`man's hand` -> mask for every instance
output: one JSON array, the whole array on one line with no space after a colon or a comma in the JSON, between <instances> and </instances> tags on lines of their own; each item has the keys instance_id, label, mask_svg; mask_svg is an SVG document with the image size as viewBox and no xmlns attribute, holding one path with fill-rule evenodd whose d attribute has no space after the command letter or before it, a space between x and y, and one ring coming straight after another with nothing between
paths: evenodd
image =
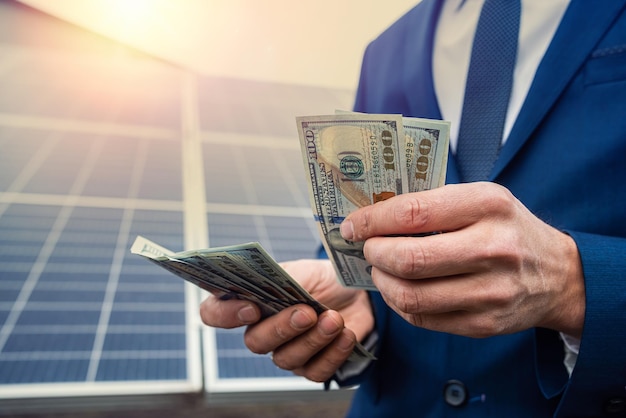
<instances>
[{"instance_id":1,"label":"man's hand","mask_svg":"<svg viewBox=\"0 0 626 418\"><path fill-rule=\"evenodd\" d=\"M337 280L334 269L328 260L301 260L281 264L283 268L305 288L317 300L331 309L318 316L309 305L297 305L286 309L260 322L260 311L254 303L238 300L223 300L211 295L202 303L200 312L203 322L208 325L221 328L233 328L244 325L248 325L245 335L245 344L253 352L261 354L273 353L272 359L277 366L318 382L327 381L348 358L357 341L362 339L373 330L374 320L371 306L366 292L342 287Z\"/></svg>"},{"instance_id":2,"label":"man's hand","mask_svg":"<svg viewBox=\"0 0 626 418\"><path fill-rule=\"evenodd\" d=\"M474 337L485 337L516 332L533 327L544 327L560 331L575 337L580 337L584 319L585 299L582 269L577 248L572 238L538 219L506 189L493 183L472 183L447 186L433 190L402 195L355 211L340 225L344 240L365 241L364 254L373 267L372 279L388 305L411 324L429 329ZM444 232L420 237L396 236L422 234L431 232Z\"/></svg>"}]
</instances>

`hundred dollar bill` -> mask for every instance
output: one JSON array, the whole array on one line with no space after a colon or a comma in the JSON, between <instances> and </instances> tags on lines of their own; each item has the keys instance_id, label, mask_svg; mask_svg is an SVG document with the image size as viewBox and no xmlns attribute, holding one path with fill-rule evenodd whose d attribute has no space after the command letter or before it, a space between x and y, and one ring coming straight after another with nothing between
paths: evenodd
<instances>
[{"instance_id":1,"label":"hundred dollar bill","mask_svg":"<svg viewBox=\"0 0 626 418\"><path fill-rule=\"evenodd\" d=\"M408 182L404 192L417 192L443 186L445 182L447 166L449 144L450 122L446 121L421 118L403 117L403 127L406 139L404 156L406 161L406 172ZM334 113L338 115L353 114L367 115L367 114L337 109Z\"/></svg>"},{"instance_id":2,"label":"hundred dollar bill","mask_svg":"<svg viewBox=\"0 0 626 418\"><path fill-rule=\"evenodd\" d=\"M403 124L406 141L405 158L408 183L407 192L414 192L432 189L444 185L446 176L449 142L450 122L444 121L404 117Z\"/></svg>"},{"instance_id":3,"label":"hundred dollar bill","mask_svg":"<svg viewBox=\"0 0 626 418\"><path fill-rule=\"evenodd\" d=\"M286 272L277 262L272 259L259 243L249 243L224 247L188 251L175 253L139 235L131 247L131 252L141 256L203 289L223 297L247 300L255 303L259 306L263 318L273 315L285 308L297 304L308 304L320 314L328 309L313 297L292 278ZM376 358L360 344L357 344L349 357L348 361L357 361Z\"/></svg>"},{"instance_id":4,"label":"hundred dollar bill","mask_svg":"<svg viewBox=\"0 0 626 418\"><path fill-rule=\"evenodd\" d=\"M402 117L398 115L381 115L350 113L342 113L337 115L296 117L306 174L309 180L309 193L314 214L322 239L323 244L344 286L376 290L371 279L371 267L363 257L362 244L345 241L339 233L340 225L348 214L356 209L384 200L407 191L408 184L406 167L405 146L406 141Z\"/></svg>"}]
</instances>

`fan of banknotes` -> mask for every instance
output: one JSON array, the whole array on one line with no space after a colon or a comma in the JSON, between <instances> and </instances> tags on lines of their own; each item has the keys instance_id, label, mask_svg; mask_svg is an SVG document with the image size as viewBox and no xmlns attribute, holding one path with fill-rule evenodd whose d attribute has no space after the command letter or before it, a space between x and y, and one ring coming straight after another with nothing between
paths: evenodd
<instances>
[{"instance_id":1,"label":"fan of banknotes","mask_svg":"<svg viewBox=\"0 0 626 418\"><path fill-rule=\"evenodd\" d=\"M364 258L361 244L344 240L339 233L339 226L349 213L360 207L378 202L403 193L426 190L443 185L445 181L449 136L449 122L388 115L338 112L334 115L297 117L297 122L314 219L318 226L322 243L337 272L339 281L347 287L375 290L370 273L371 267ZM187 251L175 253L139 235L131 247L131 252L139 255L201 288L224 298L234 298L251 301L259 306L263 317L268 317L287 307L302 303L310 305L319 314L328 309L314 298L281 268L258 243L249 243L225 247ZM370 359L374 356L358 343L349 360Z\"/></svg>"}]
</instances>

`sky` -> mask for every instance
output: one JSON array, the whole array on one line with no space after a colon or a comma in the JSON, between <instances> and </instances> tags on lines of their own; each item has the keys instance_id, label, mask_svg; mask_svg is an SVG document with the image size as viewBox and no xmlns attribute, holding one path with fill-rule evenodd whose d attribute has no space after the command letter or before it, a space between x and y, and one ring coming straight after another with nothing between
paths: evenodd
<instances>
[{"instance_id":1,"label":"sky","mask_svg":"<svg viewBox=\"0 0 626 418\"><path fill-rule=\"evenodd\" d=\"M367 44L399 17L416 4L419 0L396 0L384 2L372 0L319 0L308 2L288 0L21 0L21 2L72 23L185 67L202 74L281 83L319 86L354 90L357 84L362 55Z\"/></svg>"}]
</instances>

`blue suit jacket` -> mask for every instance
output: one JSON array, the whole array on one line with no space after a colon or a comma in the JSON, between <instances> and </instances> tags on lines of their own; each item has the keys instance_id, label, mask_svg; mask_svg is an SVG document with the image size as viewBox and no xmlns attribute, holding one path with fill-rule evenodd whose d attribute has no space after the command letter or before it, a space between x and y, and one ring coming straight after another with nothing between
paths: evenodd
<instances>
[{"instance_id":1,"label":"blue suit jacket","mask_svg":"<svg viewBox=\"0 0 626 418\"><path fill-rule=\"evenodd\" d=\"M620 407L626 400L626 185L626 0L573 0L540 66L521 111L491 175L491 180L504 185L541 219L573 236L579 248L585 275L587 308L580 353L571 379L563 366L563 345L556 331L533 329L517 334L483 339L473 339L429 331L411 326L390 310L376 293L372 293L380 338L378 360L361 376L350 414L356 418L409 416L432 417L580 417L621 416ZM431 61L434 30L440 8L441 1L424 0L369 45L364 57L355 110L373 113L401 113L407 116L441 119L433 86ZM464 382L469 398L463 406L453 407L444 402L444 385L452 379ZM448 183L459 182L458 172L452 156L448 168Z\"/></svg>"}]
</instances>

